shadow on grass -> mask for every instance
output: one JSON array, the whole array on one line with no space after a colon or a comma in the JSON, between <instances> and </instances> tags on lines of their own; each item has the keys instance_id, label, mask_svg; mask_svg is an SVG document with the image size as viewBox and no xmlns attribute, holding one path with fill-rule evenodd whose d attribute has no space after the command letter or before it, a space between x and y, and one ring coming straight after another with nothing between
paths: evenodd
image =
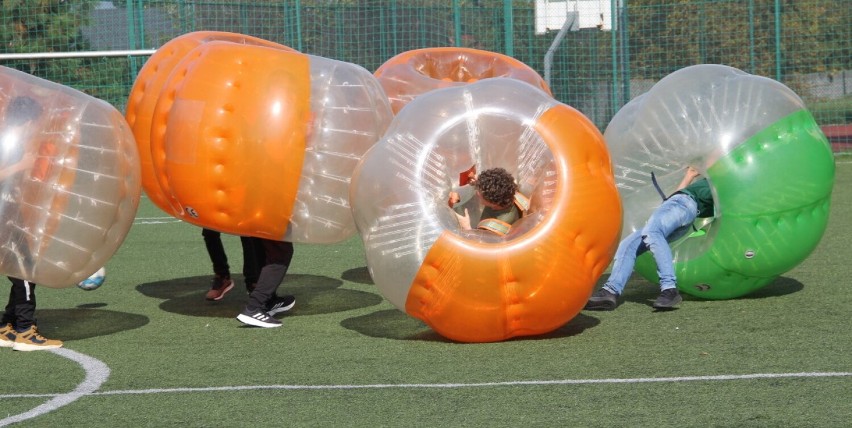
<instances>
[{"instance_id":1,"label":"shadow on grass","mask_svg":"<svg viewBox=\"0 0 852 428\"><path fill-rule=\"evenodd\" d=\"M341 322L342 327L371 337L401 340L411 340L452 343L453 341L443 337L431 329L423 322L395 309L377 311L366 315L350 318ZM543 335L512 338L511 341L552 339L573 336L581 333L586 329L596 325L600 322L597 318L579 314L575 318L559 329Z\"/></svg>"},{"instance_id":2,"label":"shadow on grass","mask_svg":"<svg viewBox=\"0 0 852 428\"><path fill-rule=\"evenodd\" d=\"M375 285L369 273L368 269L365 265L364 267L354 268L346 271L342 274L341 278L344 280L357 283L371 285Z\"/></svg>"},{"instance_id":3,"label":"shadow on grass","mask_svg":"<svg viewBox=\"0 0 852 428\"><path fill-rule=\"evenodd\" d=\"M739 298L744 299L758 299L770 297L776 297L795 293L800 291L805 287L802 283L792 278L786 277L780 277L768 285L767 285L747 295Z\"/></svg>"},{"instance_id":4,"label":"shadow on grass","mask_svg":"<svg viewBox=\"0 0 852 428\"><path fill-rule=\"evenodd\" d=\"M165 311L189 316L233 318L243 310L248 298L241 276L234 276L235 287L221 301L207 301L204 296L209 288L210 276L200 276L141 284L136 287L139 292L146 296L163 300L159 307ZM278 290L278 295L291 294L296 297L296 305L287 315L291 316L325 314L373 306L381 303L382 298L376 294L338 288L344 283L340 280L322 276L292 274L287 275Z\"/></svg>"},{"instance_id":5,"label":"shadow on grass","mask_svg":"<svg viewBox=\"0 0 852 428\"><path fill-rule=\"evenodd\" d=\"M800 291L805 287L802 283L792 278L782 276L769 284L747 295L731 299L706 299L680 292L684 301L705 302L745 299L760 299L772 297L777 297L792 294ZM625 288L625 292L620 300L648 305L650 307L659 294L658 284L642 279L631 279ZM606 281L600 281L598 288Z\"/></svg>"},{"instance_id":6,"label":"shadow on grass","mask_svg":"<svg viewBox=\"0 0 852 428\"><path fill-rule=\"evenodd\" d=\"M150 322L147 316L129 313L93 308L89 305L82 305L76 308L66 309L38 309L38 317L39 329L46 337L59 339L66 342L85 339L94 337L105 336L142 327Z\"/></svg>"}]
</instances>

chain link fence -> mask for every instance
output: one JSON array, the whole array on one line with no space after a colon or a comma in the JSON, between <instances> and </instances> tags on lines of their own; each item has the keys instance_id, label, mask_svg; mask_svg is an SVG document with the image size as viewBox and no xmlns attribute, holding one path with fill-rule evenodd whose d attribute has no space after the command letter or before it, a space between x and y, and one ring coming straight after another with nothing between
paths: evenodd
<instances>
[{"instance_id":1,"label":"chain link fence","mask_svg":"<svg viewBox=\"0 0 852 428\"><path fill-rule=\"evenodd\" d=\"M123 111L134 78L150 52L178 35L199 30L227 31L251 35L284 44L309 54L355 63L373 71L397 53L419 48L443 46L463 46L504 53L525 62L547 78L557 99L582 111L603 130L617 109L672 71L691 65L705 63L724 64L784 82L801 96L838 149L848 151L852 135L852 0L431 0L263 0L208 1L183 0L141 1L46 0L38 1L2 2L0 63L78 89L109 102ZM57 58L42 54L77 52L79 56ZM103 51L131 51L115 56L91 54Z\"/></svg>"}]
</instances>

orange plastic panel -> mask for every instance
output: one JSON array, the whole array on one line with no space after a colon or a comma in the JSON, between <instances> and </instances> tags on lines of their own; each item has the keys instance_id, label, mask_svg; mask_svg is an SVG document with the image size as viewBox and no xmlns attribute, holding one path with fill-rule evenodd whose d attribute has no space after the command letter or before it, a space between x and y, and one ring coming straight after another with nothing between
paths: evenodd
<instances>
[{"instance_id":1,"label":"orange plastic panel","mask_svg":"<svg viewBox=\"0 0 852 428\"><path fill-rule=\"evenodd\" d=\"M143 189L155 205L172 215L180 215L182 211L180 204L169 194L168 183L158 179L152 165L150 141L155 106L163 94L162 90L172 76L172 72L194 49L211 42L228 42L240 45L262 46L287 51L296 52L289 47L258 38L235 33L207 31L184 34L166 43L150 57L138 74L130 94L127 106L126 118L133 132L139 151L141 165Z\"/></svg>"},{"instance_id":2,"label":"orange plastic panel","mask_svg":"<svg viewBox=\"0 0 852 428\"><path fill-rule=\"evenodd\" d=\"M535 127L557 159L557 192L554 206L540 223L518 239L499 244L471 242L446 230L431 248L415 278L406 302L406 312L422 320L443 336L462 342L483 342L504 340L512 337L547 333L565 324L580 312L598 279L613 257L621 228L621 205L612 172L610 158L600 133L581 113L565 105L557 105L543 114Z\"/></svg>"},{"instance_id":3,"label":"orange plastic panel","mask_svg":"<svg viewBox=\"0 0 852 428\"><path fill-rule=\"evenodd\" d=\"M303 162L309 110L310 88L309 60L306 55L260 46L250 46L216 41L196 48L190 57L178 64L162 90L164 94L155 107L150 137L151 165L161 189L167 189L182 210L174 215L188 222L228 233L278 239L283 237L291 215Z\"/></svg>"},{"instance_id":4,"label":"orange plastic panel","mask_svg":"<svg viewBox=\"0 0 852 428\"><path fill-rule=\"evenodd\" d=\"M416 96L435 89L472 83L484 79L498 77L511 78L527 82L552 95L548 86L541 76L527 65L511 57L498 53L469 48L451 47L438 47L421 49L404 52L391 58L378 68L375 74L388 96L395 114Z\"/></svg>"}]
</instances>

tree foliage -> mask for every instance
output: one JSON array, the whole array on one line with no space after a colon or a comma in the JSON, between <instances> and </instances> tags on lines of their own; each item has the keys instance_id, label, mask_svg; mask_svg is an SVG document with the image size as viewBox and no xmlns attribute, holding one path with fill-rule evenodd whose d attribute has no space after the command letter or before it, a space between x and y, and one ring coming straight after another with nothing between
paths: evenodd
<instances>
[{"instance_id":1,"label":"tree foliage","mask_svg":"<svg viewBox=\"0 0 852 428\"><path fill-rule=\"evenodd\" d=\"M88 22L95 0L3 0L2 5L2 15L0 15L0 41L3 47L1 52L10 53L17 53L81 51L86 50L88 46L81 34L81 28ZM56 66L53 62L45 60L23 60L15 63L15 67L29 73L46 77L52 75Z\"/></svg>"},{"instance_id":2,"label":"tree foliage","mask_svg":"<svg viewBox=\"0 0 852 428\"><path fill-rule=\"evenodd\" d=\"M89 44L82 35L82 28L89 23L92 10L97 2L96 0L2 0L0 20L0 41L3 53L37 53L90 51ZM117 82L127 81L127 61L101 58L66 58L60 59L40 58L5 61L1 64L55 82L73 82L76 88L117 105L123 102L123 88L115 86Z\"/></svg>"},{"instance_id":3,"label":"tree foliage","mask_svg":"<svg viewBox=\"0 0 852 428\"><path fill-rule=\"evenodd\" d=\"M852 20L852 8L842 6L836 0L782 0L778 9L774 0L704 0L629 0L626 14L629 37L629 50L632 68L639 76L657 78L684 66L699 63L722 63L754 73L774 77L776 68L785 73L810 73L850 68L850 24Z\"/></svg>"},{"instance_id":4,"label":"tree foliage","mask_svg":"<svg viewBox=\"0 0 852 428\"><path fill-rule=\"evenodd\" d=\"M568 33L555 55L553 71L558 99L579 104L590 94L617 88L619 79L643 78L654 80L684 66L701 63L724 63L760 75L785 79L792 75L852 69L852 9L846 0L613 0L619 20L612 31L586 30ZM160 33L156 41L138 24L130 36L138 46L154 47L166 42L170 36L192 31L215 30L247 34L281 43L310 54L356 63L372 71L392 56L407 50L438 46L464 46L506 53L510 42L513 56L543 73L543 60L555 34L534 34L535 1L524 0L112 0L114 7L127 8L135 23L144 23L144 18L167 16L175 30ZM0 52L50 52L90 50L80 30L87 23L98 0L0 0ZM72 82L77 88L120 105L135 73L122 58L77 59L4 60L3 64L57 82Z\"/></svg>"}]
</instances>

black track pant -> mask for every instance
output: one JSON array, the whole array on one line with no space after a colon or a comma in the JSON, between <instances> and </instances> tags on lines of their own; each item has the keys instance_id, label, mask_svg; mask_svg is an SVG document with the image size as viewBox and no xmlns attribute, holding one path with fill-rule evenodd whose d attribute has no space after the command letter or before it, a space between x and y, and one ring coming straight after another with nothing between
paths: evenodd
<instances>
[{"instance_id":1,"label":"black track pant","mask_svg":"<svg viewBox=\"0 0 852 428\"><path fill-rule=\"evenodd\" d=\"M11 323L20 331L27 329L32 325L36 323L35 315L36 301L34 290L36 284L16 278L8 277L12 284L9 300L2 318L3 325Z\"/></svg>"},{"instance_id":2,"label":"black track pant","mask_svg":"<svg viewBox=\"0 0 852 428\"><path fill-rule=\"evenodd\" d=\"M258 238L244 237L240 236L243 252L243 275L245 279L246 285L256 284L259 279L259 274L262 267L265 262L263 247ZM221 277L230 278L230 272L227 255L224 248L220 232L204 228L202 233L207 251L213 266L213 272Z\"/></svg>"},{"instance_id":3,"label":"black track pant","mask_svg":"<svg viewBox=\"0 0 852 428\"><path fill-rule=\"evenodd\" d=\"M259 279L255 290L251 292L246 309L250 312L265 309L266 304L276 293L288 270L294 252L294 248L291 242L278 241L256 238L261 241L266 257L266 264L261 270Z\"/></svg>"}]
</instances>

